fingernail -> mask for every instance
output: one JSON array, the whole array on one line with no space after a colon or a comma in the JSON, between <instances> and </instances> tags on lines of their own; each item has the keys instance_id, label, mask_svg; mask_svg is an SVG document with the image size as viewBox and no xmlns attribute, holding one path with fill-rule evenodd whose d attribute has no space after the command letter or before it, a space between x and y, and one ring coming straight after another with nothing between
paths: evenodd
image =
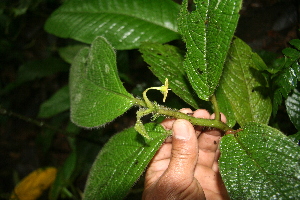
<instances>
[{"instance_id":1,"label":"fingernail","mask_svg":"<svg viewBox=\"0 0 300 200\"><path fill-rule=\"evenodd\" d=\"M179 120L175 121L175 122L173 126L173 135L176 139L183 140L189 140L190 138L190 133L187 125L185 121Z\"/></svg>"}]
</instances>

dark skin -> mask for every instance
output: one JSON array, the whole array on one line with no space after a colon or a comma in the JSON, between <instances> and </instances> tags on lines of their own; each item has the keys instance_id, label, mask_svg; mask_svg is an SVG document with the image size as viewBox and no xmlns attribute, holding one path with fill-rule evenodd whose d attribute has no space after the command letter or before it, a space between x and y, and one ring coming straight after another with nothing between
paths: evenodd
<instances>
[{"instance_id":1,"label":"dark skin","mask_svg":"<svg viewBox=\"0 0 300 200\"><path fill-rule=\"evenodd\" d=\"M229 199L229 197L219 172L218 164L218 160L220 153L218 148L221 135L221 131L213 129L209 130L202 127L195 127L187 121L182 119L167 119L162 122L162 126L167 130L173 130L173 136L167 139L158 151L150 163L146 173L145 184L145 189L143 195L144 200L160 199L169 200L173 199L180 200L194 200L203 199L220 200ZM192 115L198 118L214 119L214 115L210 115L206 110L201 109L193 112L191 109L185 108L180 110L181 112ZM221 113L221 121L226 122L225 116Z\"/></svg>"}]
</instances>

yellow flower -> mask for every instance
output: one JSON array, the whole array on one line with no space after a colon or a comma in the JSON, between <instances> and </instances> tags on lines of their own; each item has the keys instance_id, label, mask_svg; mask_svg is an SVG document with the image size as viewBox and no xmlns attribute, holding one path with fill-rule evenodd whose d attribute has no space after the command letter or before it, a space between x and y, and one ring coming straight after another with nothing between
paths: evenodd
<instances>
[{"instance_id":1,"label":"yellow flower","mask_svg":"<svg viewBox=\"0 0 300 200\"><path fill-rule=\"evenodd\" d=\"M41 169L41 168L34 171L24 178L14 189L10 198L10 199L27 200L35 200L39 198L43 193L44 191L50 187L53 183L56 177L57 171L57 169L53 167L47 167L49 168Z\"/></svg>"},{"instance_id":2,"label":"yellow flower","mask_svg":"<svg viewBox=\"0 0 300 200\"><path fill-rule=\"evenodd\" d=\"M168 89L168 78L165 79L165 84L160 87L160 90L164 97L163 98L163 102L165 102L168 92L168 90L172 90L170 89Z\"/></svg>"}]
</instances>

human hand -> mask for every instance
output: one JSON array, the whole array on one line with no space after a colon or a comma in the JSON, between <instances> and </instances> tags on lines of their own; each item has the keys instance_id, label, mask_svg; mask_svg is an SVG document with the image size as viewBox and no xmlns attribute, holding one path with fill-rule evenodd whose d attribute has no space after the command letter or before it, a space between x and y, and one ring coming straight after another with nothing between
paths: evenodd
<instances>
[{"instance_id":1,"label":"human hand","mask_svg":"<svg viewBox=\"0 0 300 200\"><path fill-rule=\"evenodd\" d=\"M221 131L212 129L213 130L202 130L204 127L193 127L193 125L187 121L182 119L165 119L162 123L165 129L174 131L172 138L168 138L158 151L150 163L146 173L145 182L145 188L143 194L143 199L146 200L154 199L163 200L176 199L181 200L194 199L211 199L215 200L222 199L229 199L229 197L220 175L218 165L218 160L220 153L218 148L221 135ZM207 110L199 109L194 112L190 109L185 108L180 110L182 112L187 114L191 112L194 117L201 118L213 119L215 115L210 115ZM221 113L221 121L226 122L225 116Z\"/></svg>"}]
</instances>

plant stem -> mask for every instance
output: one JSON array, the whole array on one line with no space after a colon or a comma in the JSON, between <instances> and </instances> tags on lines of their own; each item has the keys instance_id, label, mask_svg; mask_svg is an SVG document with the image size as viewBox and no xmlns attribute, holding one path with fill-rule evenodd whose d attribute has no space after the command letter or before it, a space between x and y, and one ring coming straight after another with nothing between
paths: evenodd
<instances>
[{"instance_id":1,"label":"plant stem","mask_svg":"<svg viewBox=\"0 0 300 200\"><path fill-rule=\"evenodd\" d=\"M29 117L24 116L5 109L0 106L0 114L5 115L12 117L15 117L22 120L35 125L39 127L44 127L51 130L61 133L65 133L65 131L61 129L55 127L45 123L41 121L36 120Z\"/></svg>"},{"instance_id":2,"label":"plant stem","mask_svg":"<svg viewBox=\"0 0 300 200\"><path fill-rule=\"evenodd\" d=\"M149 100L146 94L148 90L153 89L159 90L163 92L164 94L164 101L166 97L168 89L168 79L166 79L165 86L157 87L151 87L146 89L143 93L143 97L144 101L140 100L141 99L136 99L136 104L143 107L147 108L149 108L145 110L141 110L137 112L137 122L135 126L135 129L139 132L145 137L149 137L144 129L143 125L141 121L141 117L150 113L173 117L177 119L184 119L189 121L190 122L194 125L204 126L216 128L221 130L226 131L230 130L231 128L221 121L221 117L215 94L210 99L213 105L215 114L215 119L205 119L192 117L178 111L171 110L162 106L160 106L154 103Z\"/></svg>"},{"instance_id":3,"label":"plant stem","mask_svg":"<svg viewBox=\"0 0 300 200\"><path fill-rule=\"evenodd\" d=\"M143 107L147 107L147 105L145 101L137 98L135 98L135 104L140 106Z\"/></svg>"},{"instance_id":4,"label":"plant stem","mask_svg":"<svg viewBox=\"0 0 300 200\"><path fill-rule=\"evenodd\" d=\"M216 128L225 131L232 129L224 123L220 121L220 114L218 114L217 113L219 113L218 107L216 105L217 110L215 110L216 114L217 117L218 115L219 115L219 119L216 117L215 119L208 119L196 118L185 114L178 111L171 110L162 106L159 106L155 105L150 101L147 98L144 100L149 102L145 102L139 99L136 99L136 104L142 107L146 107L150 108L147 113L142 113L145 115L149 114L150 109L151 110L153 114L154 113L167 116L176 118L177 119L184 119L188 121L194 125L204 126ZM216 103L215 99L213 102L215 101Z\"/></svg>"},{"instance_id":5,"label":"plant stem","mask_svg":"<svg viewBox=\"0 0 300 200\"><path fill-rule=\"evenodd\" d=\"M170 110L166 108L159 108L155 110L155 112L160 114L173 117L177 119L184 119L188 121L194 125L204 126L216 128L225 131L232 129L227 125L219 120L215 119L208 119L196 118L177 111Z\"/></svg>"},{"instance_id":6,"label":"plant stem","mask_svg":"<svg viewBox=\"0 0 300 200\"><path fill-rule=\"evenodd\" d=\"M210 100L213 105L215 116L215 120L221 121L221 117L220 112L218 105L217 100L215 95L211 96Z\"/></svg>"},{"instance_id":7,"label":"plant stem","mask_svg":"<svg viewBox=\"0 0 300 200\"><path fill-rule=\"evenodd\" d=\"M149 88L147 88L143 93L143 97L146 104L149 109L153 109L154 107L154 105L152 103L148 98L146 94L148 90L153 89L153 87Z\"/></svg>"},{"instance_id":8,"label":"plant stem","mask_svg":"<svg viewBox=\"0 0 300 200\"><path fill-rule=\"evenodd\" d=\"M39 121L35 119L25 116L19 114L5 109L0 105L0 115L6 115L10 117L14 117L24 121L35 125L42 128L46 128L55 132L63 134L69 137L76 138L78 138L94 144L103 146L103 143L96 141L87 137L86 137L79 135L75 135L66 131L62 129L60 129L54 126L52 126L42 121ZM138 100L141 101L142 103L142 100Z\"/></svg>"}]
</instances>

